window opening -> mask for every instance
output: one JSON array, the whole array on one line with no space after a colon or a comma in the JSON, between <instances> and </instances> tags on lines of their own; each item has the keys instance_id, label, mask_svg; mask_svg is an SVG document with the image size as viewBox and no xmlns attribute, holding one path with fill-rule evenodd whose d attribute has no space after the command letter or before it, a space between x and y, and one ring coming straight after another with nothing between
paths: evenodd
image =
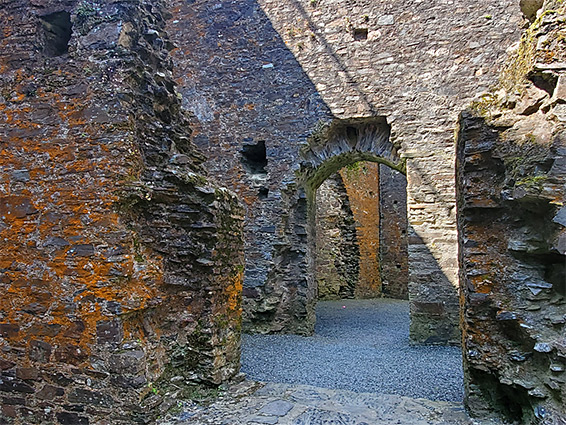
<instances>
[{"instance_id":1,"label":"window opening","mask_svg":"<svg viewBox=\"0 0 566 425\"><path fill-rule=\"evenodd\" d=\"M251 174L267 174L266 168L268 161L267 162L265 141L259 141L255 144L245 144L240 152L241 152L241 161L246 171Z\"/></svg>"},{"instance_id":2,"label":"window opening","mask_svg":"<svg viewBox=\"0 0 566 425\"><path fill-rule=\"evenodd\" d=\"M68 53L69 43L72 33L72 25L69 12L63 11L59 11L40 17L42 32L43 30L44 42L44 53L49 56L54 57L60 56Z\"/></svg>"}]
</instances>

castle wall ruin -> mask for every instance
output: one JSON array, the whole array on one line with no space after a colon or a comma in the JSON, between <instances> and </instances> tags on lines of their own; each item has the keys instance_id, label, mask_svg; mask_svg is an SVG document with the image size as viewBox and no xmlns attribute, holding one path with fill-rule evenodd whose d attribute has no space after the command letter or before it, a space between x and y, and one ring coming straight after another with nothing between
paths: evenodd
<instances>
[{"instance_id":1,"label":"castle wall ruin","mask_svg":"<svg viewBox=\"0 0 566 425\"><path fill-rule=\"evenodd\" d=\"M195 384L217 385L239 372L242 275L243 271L242 208L234 194L211 183L204 175L203 160L190 141L191 131L174 90L162 4L154 2L100 2L93 5L77 1L1 2L0 19L4 26L0 41L0 360L1 423L24 424L118 424L149 423L166 405L162 396L169 386L188 390Z\"/></svg>"},{"instance_id":2,"label":"castle wall ruin","mask_svg":"<svg viewBox=\"0 0 566 425\"><path fill-rule=\"evenodd\" d=\"M565 108L566 102L566 51L561 40L566 10L562 4L550 1L533 21L505 67L500 84L462 113L459 124L457 165L460 259L463 305L464 358L468 406L476 415L484 416L494 411L521 423L565 423L566 305L566 222L565 218L566 170Z\"/></svg>"},{"instance_id":3,"label":"castle wall ruin","mask_svg":"<svg viewBox=\"0 0 566 425\"><path fill-rule=\"evenodd\" d=\"M243 297L245 327L260 332L313 332L316 295L314 252L316 192L322 183L345 166L367 160L406 178L407 234L407 262L387 261L408 274L412 340L417 343L458 344L462 330L468 407L479 416L497 412L527 423L559 424L564 421L564 155L563 140L564 104L563 5L550 0L514 52L517 66L504 68L507 86L484 96L459 117L472 99L495 84L509 47L519 39L520 8L515 0L486 2L402 0L341 2L330 0L154 1L4 0L0 6L0 124L0 367L1 419L15 424L142 424L169 407L163 394L174 386L187 395L194 384L215 386L238 374ZM405 180L379 187L385 200L394 201Z\"/></svg>"},{"instance_id":4,"label":"castle wall ruin","mask_svg":"<svg viewBox=\"0 0 566 425\"><path fill-rule=\"evenodd\" d=\"M459 343L459 331L456 224L455 219L454 134L459 110L492 84L511 44L518 39L521 16L517 2L510 0L482 3L459 0L454 2L358 1L354 3L303 0L271 1L248 0L236 3L206 1L176 2L168 28L176 45L174 74L183 98L183 107L194 114L195 143L207 153L210 172L241 196L247 208L246 235L246 275L244 283L244 315L247 328L263 332L311 332L314 319L314 295L308 218L309 192L323 181L302 182L310 177L310 168L323 164L332 172L363 158L344 155L348 152L366 152L371 160L385 159L406 170L409 225L409 283L412 315L411 334L415 342ZM383 119L390 128L387 151L376 151L362 139L362 124L347 125L352 118ZM265 148L265 164L261 173L255 172L241 160L245 150L263 144ZM330 143L328 127L344 127L343 140ZM259 192L268 194L260 199Z\"/></svg>"}]
</instances>

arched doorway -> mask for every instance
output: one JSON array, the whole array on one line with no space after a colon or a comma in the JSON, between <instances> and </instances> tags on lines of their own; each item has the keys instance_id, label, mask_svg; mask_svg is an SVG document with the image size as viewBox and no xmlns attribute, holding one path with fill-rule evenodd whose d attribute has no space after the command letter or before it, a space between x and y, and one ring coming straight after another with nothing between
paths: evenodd
<instances>
[{"instance_id":1,"label":"arched doorway","mask_svg":"<svg viewBox=\"0 0 566 425\"><path fill-rule=\"evenodd\" d=\"M408 222L406 204L407 195L404 165L389 137L390 128L385 119L378 118L337 121L315 134L303 153L305 159L298 174L295 203L288 226L306 237L295 241L306 243L306 247L296 245L285 266L287 271L294 271L289 265L302 258L306 264L307 278L284 294L294 296L291 318L299 324L293 330L312 336L307 338L295 335L244 335L243 370L250 378L268 382L302 384L364 392L388 393L439 400L461 400L463 382L460 350L454 347L411 346L409 335L408 269L409 257L408 243L410 228ZM396 257L386 248L392 239L406 241ZM390 233L383 233L384 210L392 216L386 218ZM405 300L385 300L382 296L394 294ZM414 382L434 382L434 384L418 386ZM395 279L390 278L392 268L397 270ZM396 288L394 280L400 280L404 283ZM384 266L389 266L388 273L383 272ZM372 298L350 300L343 298Z\"/></svg>"},{"instance_id":2,"label":"arched doorway","mask_svg":"<svg viewBox=\"0 0 566 425\"><path fill-rule=\"evenodd\" d=\"M260 288L244 286L244 329L250 332L269 333L295 333L308 336L314 332L317 289L315 277L316 237L316 193L321 184L340 169L364 161L373 162L407 176L407 225L406 230L408 258L408 291L410 303L411 339L416 344L458 345L460 341L459 299L453 275L445 272L450 269L453 252L445 250L454 235L443 224L447 216L452 215L453 207L444 199L437 199L431 183L437 178L428 170L421 170L416 162L410 159L414 152L409 151L401 155L399 146L392 142L391 127L384 116L363 118L336 119L315 129L300 150L300 158L293 181L281 182L280 199L286 210L279 210L282 223L277 230L277 243L270 255L270 269L262 277L265 285Z\"/></svg>"},{"instance_id":3,"label":"arched doorway","mask_svg":"<svg viewBox=\"0 0 566 425\"><path fill-rule=\"evenodd\" d=\"M397 147L390 142L390 127L384 116L346 120L336 120L313 135L308 146L302 152L304 160L298 175L305 192L308 245L307 254L309 269L305 304L310 327L314 329L315 316L314 311L321 284L323 294L339 298L340 294L350 297L373 298L383 296L383 284L381 276L380 253L380 167L389 168L399 174L405 174L404 162L397 153ZM319 212L323 209L317 201L322 193L322 198L334 198L334 206L340 205L341 210L350 208L351 215L358 218L351 220L347 211L342 211L342 218L347 222L339 223L343 233L350 233L333 245L324 235L317 235L317 230L322 230ZM349 256L341 256L331 266L330 259L338 250L352 251ZM332 181L335 188L347 182L348 190L344 186L345 195L331 194ZM406 239L406 211L401 215ZM355 199L355 215L350 206L350 199ZM353 244L347 241L354 236L356 240ZM329 249L320 249L327 242ZM337 229L327 229L331 233L336 233ZM351 271L358 274L357 278L352 277ZM403 197L406 201L406 188ZM406 272L407 268L400 267ZM373 211L366 211L366 207ZM347 221L354 221L348 225Z\"/></svg>"}]
</instances>

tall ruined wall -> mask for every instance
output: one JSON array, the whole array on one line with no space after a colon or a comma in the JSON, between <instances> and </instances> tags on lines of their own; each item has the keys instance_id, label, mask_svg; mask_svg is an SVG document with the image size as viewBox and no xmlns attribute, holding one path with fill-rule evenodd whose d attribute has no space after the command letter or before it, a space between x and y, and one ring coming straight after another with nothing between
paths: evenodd
<instances>
[{"instance_id":1,"label":"tall ruined wall","mask_svg":"<svg viewBox=\"0 0 566 425\"><path fill-rule=\"evenodd\" d=\"M460 257L463 306L464 351L468 406L472 412L481 415L495 411L521 423L562 424L566 422L566 299L566 186L566 52L563 41L566 11L561 2L545 2L545 6L514 52L497 89L485 95L461 116L458 140L458 209L460 236Z\"/></svg>"},{"instance_id":2,"label":"tall ruined wall","mask_svg":"<svg viewBox=\"0 0 566 425\"><path fill-rule=\"evenodd\" d=\"M243 264L241 232L242 212L233 194L216 187L200 176L202 159L190 141L190 131L170 76L169 41L164 31L163 6L160 2L128 2L26 1L2 1L0 7L0 135L0 386L2 423L31 424L145 423L167 405L161 405L172 376L178 388L195 382L217 384L238 372L239 362L240 293Z\"/></svg>"},{"instance_id":3,"label":"tall ruined wall","mask_svg":"<svg viewBox=\"0 0 566 425\"><path fill-rule=\"evenodd\" d=\"M454 178L454 130L459 110L493 82L507 47L518 38L519 9L516 0L480 2L466 0L425 2L414 0L340 2L329 0L246 0L235 2L200 0L189 3L175 0L168 26L178 48L173 53L175 64L174 74L183 95L183 107L195 114L195 140L209 155L208 168L243 197L247 205L246 242L245 314L251 329L266 331L313 330L307 322L313 318L308 308L312 294L306 233L302 210L304 206L295 175L301 161L300 146L325 123L334 118L370 117L385 116L392 127L392 139L407 159L411 298L420 302L411 306L415 320L411 335L416 341L457 341L457 274Z\"/></svg>"},{"instance_id":4,"label":"tall ruined wall","mask_svg":"<svg viewBox=\"0 0 566 425\"><path fill-rule=\"evenodd\" d=\"M339 171L344 183L356 225L356 229L359 252L359 277L354 294L356 298L376 298L382 294L379 258L380 243L379 238L380 218L379 167L378 163L360 162L344 168Z\"/></svg>"},{"instance_id":5,"label":"tall ruined wall","mask_svg":"<svg viewBox=\"0 0 566 425\"><path fill-rule=\"evenodd\" d=\"M315 291L307 285L309 263L307 257L306 196L299 194L294 172L298 167L298 149L316 123L327 116L327 109L314 88L255 0L246 0L235 3L206 1L191 2L173 1L174 13L168 23L170 33L179 47L172 52L175 60L174 74L183 98L183 107L195 115L193 126L195 141L209 157L208 168L239 194L246 206L246 262L244 296L244 319L258 331L304 329L307 333L311 327L305 310L306 298L313 299ZM255 150L255 155L244 155Z\"/></svg>"},{"instance_id":6,"label":"tall ruined wall","mask_svg":"<svg viewBox=\"0 0 566 425\"><path fill-rule=\"evenodd\" d=\"M318 188L316 195L316 235L315 274L319 299L332 299L353 298L360 274L360 251L356 231L356 223L350 206L350 202L342 179L339 174L335 174L327 180Z\"/></svg>"},{"instance_id":7,"label":"tall ruined wall","mask_svg":"<svg viewBox=\"0 0 566 425\"><path fill-rule=\"evenodd\" d=\"M406 299L408 295L408 237L406 176L399 172L381 164L379 169L380 179L379 193L380 197L380 226L379 230L380 250L380 269L383 295L388 297Z\"/></svg>"}]
</instances>

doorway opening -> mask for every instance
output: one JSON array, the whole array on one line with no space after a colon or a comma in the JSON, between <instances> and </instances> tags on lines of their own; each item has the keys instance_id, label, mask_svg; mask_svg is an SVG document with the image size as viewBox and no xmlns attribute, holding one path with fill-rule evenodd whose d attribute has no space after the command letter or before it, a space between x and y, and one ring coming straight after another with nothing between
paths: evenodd
<instances>
[{"instance_id":1,"label":"doorway opening","mask_svg":"<svg viewBox=\"0 0 566 425\"><path fill-rule=\"evenodd\" d=\"M408 219L406 165L391 137L391 128L384 116L333 121L313 134L301 151L302 158L296 180L283 191L287 207L281 245L277 249L269 287L257 296L260 301L253 300L257 309L247 316L257 321L264 298L274 305L271 318L248 330L270 334L243 335L242 370L250 379L285 384L304 384L333 389L391 394L461 402L463 395L463 373L460 347L444 345L457 321L445 326L459 297L448 291L451 305L435 295L447 285L454 291L452 283L445 277L437 261ZM415 277L415 266L428 272L426 282Z\"/></svg>"},{"instance_id":2,"label":"doorway opening","mask_svg":"<svg viewBox=\"0 0 566 425\"><path fill-rule=\"evenodd\" d=\"M325 300L351 298L362 299L386 297L407 299L408 289L408 259L406 179L403 174L385 165L367 161L362 161L347 165L324 181L317 190L315 206L315 278L318 290L318 300Z\"/></svg>"},{"instance_id":3,"label":"doorway opening","mask_svg":"<svg viewBox=\"0 0 566 425\"><path fill-rule=\"evenodd\" d=\"M313 258L313 279L316 285L316 321L313 336L283 335L243 335L242 371L251 379L267 382L301 385L365 393L378 393L445 401L461 401L463 397L463 377L460 348L456 347L411 345L409 334L410 312L408 297L408 238L406 177L403 173L379 162L379 158L371 160L352 160L327 177L308 197L308 216L310 240Z\"/></svg>"}]
</instances>

